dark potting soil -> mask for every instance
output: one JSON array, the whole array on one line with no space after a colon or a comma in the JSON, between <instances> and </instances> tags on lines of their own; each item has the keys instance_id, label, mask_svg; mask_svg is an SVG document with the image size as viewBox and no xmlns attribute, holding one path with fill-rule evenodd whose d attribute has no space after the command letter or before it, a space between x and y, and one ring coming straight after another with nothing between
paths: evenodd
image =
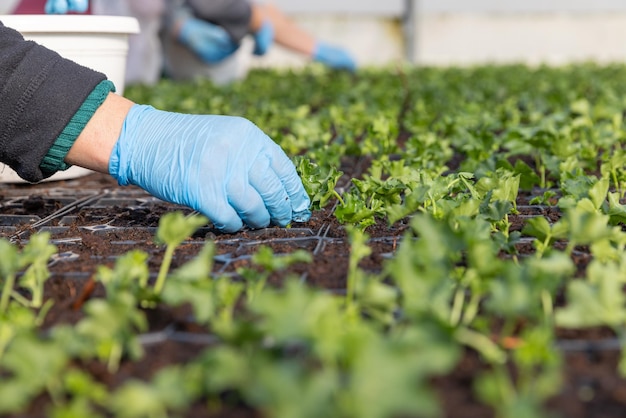
<instances>
[{"instance_id":1,"label":"dark potting soil","mask_svg":"<svg viewBox=\"0 0 626 418\"><path fill-rule=\"evenodd\" d=\"M82 316L81 307L87 299L103 296L105 290L92 279L96 265L112 265L117 257L131 250L141 250L147 253L151 272L156 272L163 256L163 247L154 243L154 235L161 215L172 210L192 211L153 198L136 187L121 188L108 176L95 173L79 179L30 185L0 185L0 235L20 244L34 231L49 230L59 253L50 268L52 275L46 285L46 298L55 301L42 327L49 328L62 323L75 324ZM263 230L245 230L235 234L220 234L208 227L202 228L177 249L172 266L176 268L196 256L207 238L215 242L217 254L214 271L234 275L237 268L250 266L250 257L261 245L268 246L277 254L285 254L301 248L313 254L313 263L297 263L284 272L271 276L269 283L278 287L287 275L295 275L315 287L335 292L345 291L350 249L344 226L337 222L330 207L314 212L310 221L287 229L271 227ZM626 412L626 381L616 372L620 356L619 348L597 349L592 346L564 351L563 390L546 405L559 415L571 418L621 418ZM94 361L79 365L100 381L113 388L130 378L148 379L164 366L184 362L197 356L208 345L167 339L144 345L145 354L138 362L123 361L117 373L108 373L105 365ZM432 383L446 416L452 418L494 417L493 410L479 402L473 390L473 379L486 367L475 352L468 350L450 375L435 378ZM361 261L360 267L369 272L380 272L385 260L392 257L409 223L401 220L391 227L382 221L367 229L371 254ZM190 313L186 308L161 308L146 311L151 334L168 331L202 334L202 330L189 321ZM528 196L520 195L519 214L510 216L511 231L521 230L527 217L542 214L554 223L561 217L557 208L530 204ZM565 341L604 341L615 336L605 328L581 331L559 330L559 338ZM259 417L258 412L232 401L222 409L214 412L210 417ZM591 259L587 248L578 248L573 257L579 271L583 272ZM42 395L31 407L28 416L43 416L48 399ZM524 242L517 245L518 258L535 253L531 243ZM188 416L207 416L201 405Z\"/></svg>"}]
</instances>

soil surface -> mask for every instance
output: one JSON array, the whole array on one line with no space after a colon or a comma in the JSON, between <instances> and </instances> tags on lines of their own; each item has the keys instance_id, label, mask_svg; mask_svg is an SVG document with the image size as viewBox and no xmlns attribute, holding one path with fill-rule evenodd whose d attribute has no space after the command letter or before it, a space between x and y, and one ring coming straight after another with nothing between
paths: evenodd
<instances>
[{"instance_id":1,"label":"soil surface","mask_svg":"<svg viewBox=\"0 0 626 418\"><path fill-rule=\"evenodd\" d=\"M0 185L0 235L22 244L34 231L48 230L59 252L51 264L52 277L47 282L46 297L55 301L43 327L48 328L61 323L74 323L81 318L81 306L87 299L102 295L103 290L91 280L97 265L112 265L116 257L135 248L149 253L150 271L154 273L163 256L163 247L153 242L160 215L178 209L190 214L188 209L165 203L134 187L121 188L107 176L94 173L79 179L30 185ZM283 254L301 248L313 253L314 262L293 265L286 274L296 275L311 285L334 292L345 292L349 252L345 229L333 216L331 207L314 212L310 221L290 228L269 228L261 230L245 230L235 234L220 234L207 225L176 250L172 269L196 256L206 239L215 241L217 254L215 272L235 274L238 267L250 265L250 256L262 245L271 247L274 253ZM626 381L618 375L617 368L620 357L619 346L609 344L615 336L605 328L583 331L558 331L564 353L563 390L548 403L549 408L561 416L572 418L622 418L626 413ZM145 339L145 356L138 362L124 362L117 374L109 374L104 365L97 363L83 365L99 380L114 387L130 377L148 379L164 365L184 362L201 352L211 341L210 336L199 333L185 309L155 309L148 313L150 327ZM448 418L494 418L493 410L478 401L472 389L472 381L484 366L476 354L468 351L453 373L432 380ZM401 221L391 227L382 222L369 228L371 254L360 263L366 271L379 272L385 260L392 257L409 224ZM559 210L551 206L529 205L529 196L520 195L518 202L519 214L511 216L512 230L521 230L527 217L542 214L554 222L560 218ZM216 415L222 417L257 417L258 413L243 406L235 406ZM580 247L573 256L579 270L583 272L590 259L589 252ZM517 248L520 258L534 253L533 245L523 242ZM31 416L40 416L47 399L43 397L30 409ZM283 277L276 275L269 281L279 287ZM199 337L192 341L179 337L190 334ZM148 338L157 334L168 336L162 339Z\"/></svg>"}]
</instances>

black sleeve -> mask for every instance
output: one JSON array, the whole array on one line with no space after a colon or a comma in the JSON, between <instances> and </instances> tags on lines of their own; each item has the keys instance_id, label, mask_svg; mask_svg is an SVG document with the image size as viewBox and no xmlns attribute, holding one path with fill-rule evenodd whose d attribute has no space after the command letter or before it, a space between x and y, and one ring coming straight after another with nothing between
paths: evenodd
<instances>
[{"instance_id":1,"label":"black sleeve","mask_svg":"<svg viewBox=\"0 0 626 418\"><path fill-rule=\"evenodd\" d=\"M0 21L0 162L7 164L25 180L33 182L40 181L44 176L39 166L42 160L57 138L88 96L100 82L106 79L105 75L77 64L42 46L30 41L25 41L19 32L4 26Z\"/></svg>"},{"instance_id":2,"label":"black sleeve","mask_svg":"<svg viewBox=\"0 0 626 418\"><path fill-rule=\"evenodd\" d=\"M251 6L249 2L244 0L188 0L189 5L193 11L195 16L223 27L235 41L240 42L249 32L249 28L251 16Z\"/></svg>"}]
</instances>

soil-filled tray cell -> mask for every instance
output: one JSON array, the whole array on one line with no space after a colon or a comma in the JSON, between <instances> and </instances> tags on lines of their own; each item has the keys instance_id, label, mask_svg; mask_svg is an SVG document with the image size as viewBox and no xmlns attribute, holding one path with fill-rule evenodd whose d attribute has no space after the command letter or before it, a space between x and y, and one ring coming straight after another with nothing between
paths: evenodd
<instances>
[{"instance_id":1,"label":"soil-filled tray cell","mask_svg":"<svg viewBox=\"0 0 626 418\"><path fill-rule=\"evenodd\" d=\"M39 221L41 218L35 215L0 215L0 226L21 226L33 223Z\"/></svg>"}]
</instances>

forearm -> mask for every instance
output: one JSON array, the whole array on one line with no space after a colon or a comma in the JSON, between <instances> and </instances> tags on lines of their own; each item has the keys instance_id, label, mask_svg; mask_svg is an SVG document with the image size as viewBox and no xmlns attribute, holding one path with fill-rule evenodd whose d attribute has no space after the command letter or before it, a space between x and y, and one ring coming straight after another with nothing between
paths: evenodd
<instances>
[{"instance_id":1,"label":"forearm","mask_svg":"<svg viewBox=\"0 0 626 418\"><path fill-rule=\"evenodd\" d=\"M269 19L274 27L274 38L276 43L290 50L309 56L313 54L316 42L315 38L310 34L298 26L296 23L283 13L275 6L271 4L264 4L264 5L252 3L252 13L250 23L250 28L252 32L257 31L261 26L264 20Z\"/></svg>"},{"instance_id":2,"label":"forearm","mask_svg":"<svg viewBox=\"0 0 626 418\"><path fill-rule=\"evenodd\" d=\"M62 136L65 143L72 143L80 131L66 129L90 95L105 79L104 75L65 59L54 52L32 42L25 41L19 33L0 24L0 161L7 164L26 180L36 182L54 173L42 166L48 153ZM80 116L85 116L85 123L91 115L83 112Z\"/></svg>"},{"instance_id":3,"label":"forearm","mask_svg":"<svg viewBox=\"0 0 626 418\"><path fill-rule=\"evenodd\" d=\"M99 172L108 173L109 158L112 150L119 136L126 116L134 103L127 99L114 93L110 93L102 104L94 114L74 143L65 158L65 162L72 165L76 165Z\"/></svg>"}]
</instances>

